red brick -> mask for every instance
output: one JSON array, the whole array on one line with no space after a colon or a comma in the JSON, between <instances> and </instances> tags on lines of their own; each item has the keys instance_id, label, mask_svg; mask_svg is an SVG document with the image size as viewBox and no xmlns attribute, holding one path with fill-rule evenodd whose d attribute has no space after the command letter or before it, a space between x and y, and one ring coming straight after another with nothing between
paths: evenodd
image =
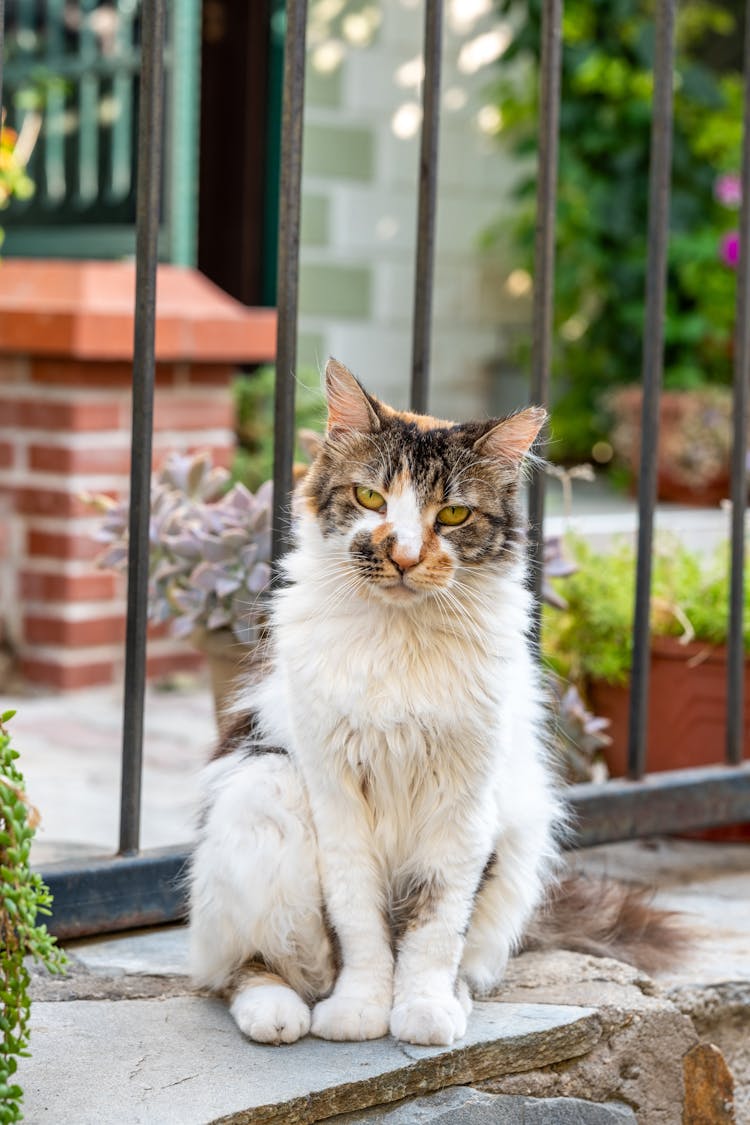
<instances>
[{"instance_id":1,"label":"red brick","mask_svg":"<svg viewBox=\"0 0 750 1125\"><path fill-rule=\"evenodd\" d=\"M57 644L67 647L77 647L107 645L122 643L125 637L125 618L121 615L79 620L72 620L51 616L26 615L23 624L23 639L28 644L53 645Z\"/></svg>"},{"instance_id":2,"label":"red brick","mask_svg":"<svg viewBox=\"0 0 750 1125\"><path fill-rule=\"evenodd\" d=\"M91 507L76 493L41 487L24 487L11 490L15 497L15 510L21 515L67 517L92 516L96 514ZM117 495L111 490L103 490L110 496Z\"/></svg>"},{"instance_id":3,"label":"red brick","mask_svg":"<svg viewBox=\"0 0 750 1125\"><path fill-rule=\"evenodd\" d=\"M133 372L132 363L125 361L109 361L100 359L84 360L61 358L33 358L31 364L31 381L45 385L87 387L120 387L126 389L132 388ZM171 386L175 383L178 369L174 363L156 364L155 381L157 385Z\"/></svg>"},{"instance_id":4,"label":"red brick","mask_svg":"<svg viewBox=\"0 0 750 1125\"><path fill-rule=\"evenodd\" d=\"M228 387L235 373L235 367L222 364L201 364L191 363L187 370L187 377L191 385L207 385Z\"/></svg>"},{"instance_id":5,"label":"red brick","mask_svg":"<svg viewBox=\"0 0 750 1125\"><path fill-rule=\"evenodd\" d=\"M3 425L59 431L70 431L79 432L117 429L126 424L126 412L122 403L97 400L50 401L39 399L13 399L4 401L0 400L0 421Z\"/></svg>"},{"instance_id":6,"label":"red brick","mask_svg":"<svg viewBox=\"0 0 750 1125\"><path fill-rule=\"evenodd\" d=\"M27 681L67 690L103 684L113 683L118 668L112 660L106 660L76 664L70 664L48 659L39 659L32 656L21 657L20 664L21 674Z\"/></svg>"},{"instance_id":7,"label":"red brick","mask_svg":"<svg viewBox=\"0 0 750 1125\"><path fill-rule=\"evenodd\" d=\"M72 448L63 446L32 444L29 450L30 469L49 472L109 474L114 473L128 475L130 467L130 449L125 447L97 448Z\"/></svg>"},{"instance_id":8,"label":"red brick","mask_svg":"<svg viewBox=\"0 0 750 1125\"><path fill-rule=\"evenodd\" d=\"M194 398L181 398L177 395L156 395L154 411L156 429L181 429L234 428L234 409L231 396L228 389L226 394Z\"/></svg>"},{"instance_id":9,"label":"red brick","mask_svg":"<svg viewBox=\"0 0 750 1125\"><path fill-rule=\"evenodd\" d=\"M37 601L47 601L80 602L106 600L115 596L117 592L117 580L115 575L97 571L85 574L71 575L23 570L19 574L21 598Z\"/></svg>"},{"instance_id":10,"label":"red brick","mask_svg":"<svg viewBox=\"0 0 750 1125\"><path fill-rule=\"evenodd\" d=\"M103 544L84 534L77 535L73 534L57 533L29 529L27 535L27 554L32 557L44 557L68 560L92 560L105 549Z\"/></svg>"},{"instance_id":11,"label":"red brick","mask_svg":"<svg viewBox=\"0 0 750 1125\"><path fill-rule=\"evenodd\" d=\"M0 468L8 468L13 465L15 457L15 449L13 443L9 442L0 442Z\"/></svg>"}]
</instances>

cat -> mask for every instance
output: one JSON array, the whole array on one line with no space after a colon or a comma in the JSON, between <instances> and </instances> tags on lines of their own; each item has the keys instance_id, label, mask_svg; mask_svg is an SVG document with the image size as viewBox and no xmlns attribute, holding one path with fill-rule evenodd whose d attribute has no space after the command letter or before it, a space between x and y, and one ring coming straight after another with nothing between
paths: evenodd
<instances>
[{"instance_id":1,"label":"cat","mask_svg":"<svg viewBox=\"0 0 750 1125\"><path fill-rule=\"evenodd\" d=\"M326 365L327 431L312 465L296 487L293 547L281 563L285 584L274 594L267 672L242 697L234 726L204 774L204 817L190 873L192 974L197 985L228 995L232 1015L245 1036L262 1043L290 1043L309 1033L330 1040L365 1040L387 1035L415 1044L448 1045L464 1036L472 1000L493 992L554 876L566 816L544 740L545 712L538 667L528 638L531 616L519 491L525 461L546 417L535 405L505 419L460 424L395 410L367 393L348 369L332 358Z\"/></svg>"}]
</instances>

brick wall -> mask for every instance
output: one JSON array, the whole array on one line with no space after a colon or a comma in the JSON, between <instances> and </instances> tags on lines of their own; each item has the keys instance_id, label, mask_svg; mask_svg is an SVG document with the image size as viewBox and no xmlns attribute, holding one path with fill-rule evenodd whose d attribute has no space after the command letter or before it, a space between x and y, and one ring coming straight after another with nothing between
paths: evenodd
<instances>
[{"instance_id":1,"label":"brick wall","mask_svg":"<svg viewBox=\"0 0 750 1125\"><path fill-rule=\"evenodd\" d=\"M102 492L118 497L129 491L131 409L130 404L131 369L128 360L30 354L33 342L26 341L26 355L16 339L13 354L1 354L4 319L0 319L0 612L19 651L21 672L30 680L64 690L118 680L124 665L125 583L121 576L98 569L94 560L103 547L92 537L101 516L82 500L82 494ZM210 449L217 464L229 465L234 446L231 380L235 364L213 357L218 349L212 345L208 358L168 359L157 363L154 414L154 466L158 466L170 450ZM196 667L201 659L186 643L172 639L165 627L151 630L148 652L149 675ZM272 334L266 331L261 351L272 350Z\"/></svg>"}]
</instances>

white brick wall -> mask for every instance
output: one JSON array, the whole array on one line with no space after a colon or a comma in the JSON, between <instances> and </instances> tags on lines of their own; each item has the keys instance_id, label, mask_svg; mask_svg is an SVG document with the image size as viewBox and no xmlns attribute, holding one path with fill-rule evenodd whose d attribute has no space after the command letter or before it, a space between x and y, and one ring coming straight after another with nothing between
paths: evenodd
<instances>
[{"instance_id":1,"label":"white brick wall","mask_svg":"<svg viewBox=\"0 0 750 1125\"><path fill-rule=\"evenodd\" d=\"M381 0L379 32L370 46L346 48L341 75L342 105L338 110L307 105L307 122L368 127L375 136L375 176L369 183L305 176L303 191L327 196L329 203L329 241L326 247L303 248L303 261L365 265L372 271L371 318L364 322L308 315L301 307L300 330L324 337L324 353L331 352L354 369L371 389L398 404L406 404L411 348L411 318L415 244L418 135L404 140L394 135L391 119L401 104L422 101L419 89L397 83L399 69L422 54L422 4L407 0ZM447 3L442 92L461 90L466 104L442 110L433 336L431 409L436 413L464 417L488 413L490 399L483 371L505 348L505 331L528 321L529 301L510 298L502 287L513 262L500 250L489 258L478 249L479 235L489 224L510 210L509 194L519 171L502 151L496 138L488 137L477 125L477 112L488 100L487 89L498 71L492 65L470 76L460 72L457 62L462 45L498 24L490 9L459 35L454 29L462 0Z\"/></svg>"}]
</instances>

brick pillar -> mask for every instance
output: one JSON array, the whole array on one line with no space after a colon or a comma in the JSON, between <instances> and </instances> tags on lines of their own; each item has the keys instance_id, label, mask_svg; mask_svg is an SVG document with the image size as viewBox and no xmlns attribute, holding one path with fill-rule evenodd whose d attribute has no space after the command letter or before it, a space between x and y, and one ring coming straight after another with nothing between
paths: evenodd
<instances>
[{"instance_id":1,"label":"brick pillar","mask_svg":"<svg viewBox=\"0 0 750 1125\"><path fill-rule=\"evenodd\" d=\"M31 681L65 689L115 681L121 676L124 657L124 579L96 568L93 560L102 548L91 536L99 518L79 497L86 492L127 493L130 458L133 267L127 264L7 261L0 270L0 613L20 651L22 673ZM217 463L229 464L234 444L230 381L237 361L256 362L272 358L276 320L270 310L246 310L194 272L160 266L158 293L157 360L153 464L158 465L168 452L210 448ZM148 668L150 676L196 666L200 658L187 644L175 640L161 627L149 641Z\"/></svg>"}]
</instances>

